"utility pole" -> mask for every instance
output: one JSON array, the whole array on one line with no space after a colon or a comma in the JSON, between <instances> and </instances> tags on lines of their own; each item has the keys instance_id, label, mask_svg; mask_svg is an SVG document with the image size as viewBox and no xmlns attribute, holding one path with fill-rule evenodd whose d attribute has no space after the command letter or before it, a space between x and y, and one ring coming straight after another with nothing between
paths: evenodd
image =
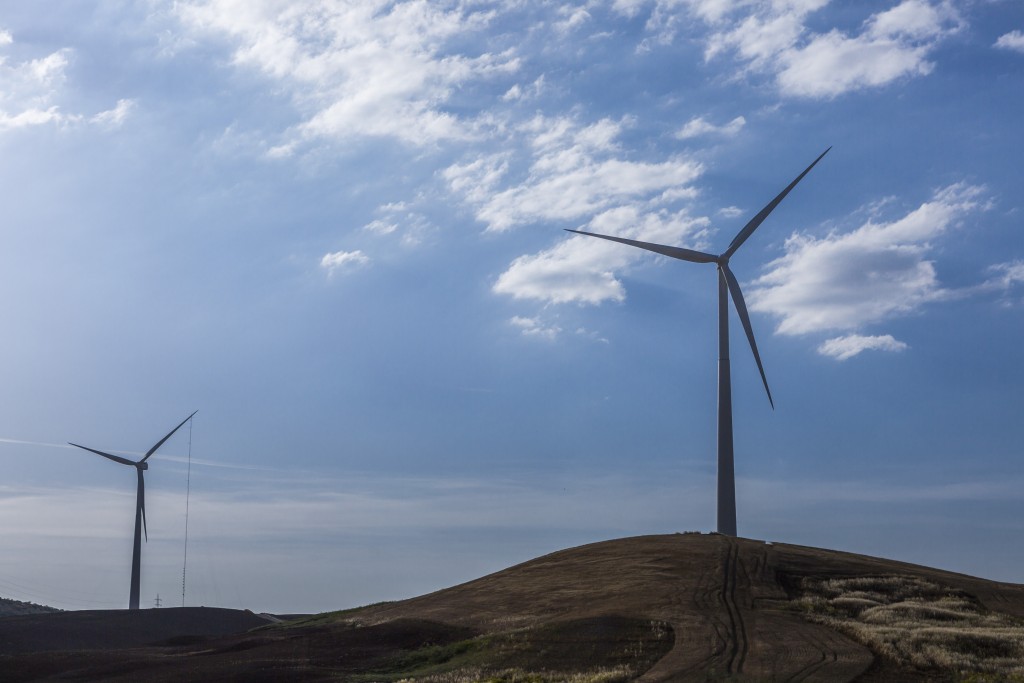
<instances>
[{"instance_id":1,"label":"utility pole","mask_svg":"<svg viewBox=\"0 0 1024 683\"><path fill-rule=\"evenodd\" d=\"M159 594L157 594L155 601L155 607L160 609L162 601L161 598Z\"/></svg>"}]
</instances>

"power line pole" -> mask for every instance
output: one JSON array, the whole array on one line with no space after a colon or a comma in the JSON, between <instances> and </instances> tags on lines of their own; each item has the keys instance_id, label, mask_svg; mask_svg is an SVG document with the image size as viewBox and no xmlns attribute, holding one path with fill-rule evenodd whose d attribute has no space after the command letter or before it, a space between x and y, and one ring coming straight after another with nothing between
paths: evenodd
<instances>
[{"instance_id":1,"label":"power line pole","mask_svg":"<svg viewBox=\"0 0 1024 683\"><path fill-rule=\"evenodd\" d=\"M159 594L157 594L155 601L155 607L160 609L162 601L161 598Z\"/></svg>"}]
</instances>

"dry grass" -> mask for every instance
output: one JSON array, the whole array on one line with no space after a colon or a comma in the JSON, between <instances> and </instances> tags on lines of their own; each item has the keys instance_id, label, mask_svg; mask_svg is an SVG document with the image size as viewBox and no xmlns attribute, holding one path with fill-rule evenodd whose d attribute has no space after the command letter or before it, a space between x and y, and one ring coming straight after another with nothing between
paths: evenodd
<instances>
[{"instance_id":1,"label":"dry grass","mask_svg":"<svg viewBox=\"0 0 1024 683\"><path fill-rule=\"evenodd\" d=\"M1024 681L1024 623L1010 616L985 610L978 601L965 592L914 577L888 575L884 576L824 580L802 579L802 596L795 603L811 619L847 633L884 657L901 665L926 670L934 669L957 672L967 680L984 681Z\"/></svg>"},{"instance_id":2,"label":"dry grass","mask_svg":"<svg viewBox=\"0 0 1024 683\"><path fill-rule=\"evenodd\" d=\"M480 669L466 669L430 675L425 677L401 679L398 683L621 683L631 680L635 674L629 667L622 666L614 668L600 669L585 673L529 672L518 669L507 669L496 672L490 672Z\"/></svg>"}]
</instances>

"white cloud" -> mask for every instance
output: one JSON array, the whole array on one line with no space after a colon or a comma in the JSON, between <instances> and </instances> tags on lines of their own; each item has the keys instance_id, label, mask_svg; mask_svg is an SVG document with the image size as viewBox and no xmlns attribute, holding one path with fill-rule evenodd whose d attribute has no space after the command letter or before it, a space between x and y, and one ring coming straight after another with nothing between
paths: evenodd
<instances>
[{"instance_id":1,"label":"white cloud","mask_svg":"<svg viewBox=\"0 0 1024 683\"><path fill-rule=\"evenodd\" d=\"M618 12L628 17L633 17L637 15L643 6L647 4L647 0L613 0L612 7Z\"/></svg>"},{"instance_id":2,"label":"white cloud","mask_svg":"<svg viewBox=\"0 0 1024 683\"><path fill-rule=\"evenodd\" d=\"M999 37L994 45L996 48L1007 49L1020 52L1024 52L1024 33L1019 30L1014 30Z\"/></svg>"},{"instance_id":3,"label":"white cloud","mask_svg":"<svg viewBox=\"0 0 1024 683\"><path fill-rule=\"evenodd\" d=\"M65 70L69 62L69 50L59 50L44 57L18 63L10 63L0 55L0 82L3 86L0 90L0 131L41 125L49 123L63 123L75 120L75 116L62 114L54 100L65 79ZM12 44L15 40L10 32L0 30L0 48Z\"/></svg>"},{"instance_id":4,"label":"white cloud","mask_svg":"<svg viewBox=\"0 0 1024 683\"><path fill-rule=\"evenodd\" d=\"M746 71L772 75L781 94L795 97L830 98L848 92L887 85L900 79L929 74L935 66L927 58L939 41L963 27L962 20L952 3L947 1L904 0L888 9L869 16L856 33L833 29L816 32L809 28L809 16L828 4L829 0L777 0L769 2L755 2L748 0L657 0L651 21L659 15L685 10L704 21L711 29L706 37L705 56L709 60L724 54L733 54ZM633 8L645 3L630 3Z\"/></svg>"},{"instance_id":5,"label":"white cloud","mask_svg":"<svg viewBox=\"0 0 1024 683\"><path fill-rule=\"evenodd\" d=\"M461 193L490 231L501 231L530 222L585 224L587 230L670 244L703 239L707 223L705 218L694 218L672 206L680 200L694 197L693 183L704 169L699 163L678 156L661 161L637 161L624 159L617 140L629 122L604 119L585 126L570 118L538 116L518 128L532 157L522 180L508 182L518 161L512 152L491 155L448 168L443 174L453 192ZM567 237L548 249L516 258L496 280L492 291L519 299L532 299L550 303L620 301L626 295L617 274L639 260L649 257L646 252L591 238Z\"/></svg>"},{"instance_id":6,"label":"white cloud","mask_svg":"<svg viewBox=\"0 0 1024 683\"><path fill-rule=\"evenodd\" d=\"M996 274L996 276L985 282L985 286L998 289L1007 290L1018 284L1024 283L1024 261L1019 260L1015 260L1010 262L990 266L989 271Z\"/></svg>"},{"instance_id":7,"label":"white cloud","mask_svg":"<svg viewBox=\"0 0 1024 683\"><path fill-rule=\"evenodd\" d=\"M452 190L463 195L468 202L476 206L476 217L487 225L488 231L502 231L525 223L577 220L607 209L670 190L679 190L698 177L702 169L699 163L676 157L660 162L633 161L620 158L616 140L626 123L605 119L583 127L567 117L547 118L538 116L523 126L522 131L529 139L533 158L526 179L500 190L499 185L509 173L509 156L505 154L483 156L465 164L455 164L442 173Z\"/></svg>"},{"instance_id":8,"label":"white cloud","mask_svg":"<svg viewBox=\"0 0 1024 683\"><path fill-rule=\"evenodd\" d=\"M363 226L363 230L382 236L398 235L400 245L409 248L415 247L421 244L436 228L425 216L413 209L415 202L395 202L378 206L377 211L382 217Z\"/></svg>"},{"instance_id":9,"label":"white cloud","mask_svg":"<svg viewBox=\"0 0 1024 683\"><path fill-rule=\"evenodd\" d=\"M498 279L492 290L497 293L510 295L518 299L533 299L551 303L567 303L598 304L606 300L622 301L626 294L617 273L642 259L651 258L649 252L604 240L582 236L571 236L549 249L517 258ZM666 244L696 243L706 235L707 219L691 218L684 212L671 213L667 212L647 213L635 206L622 206L595 216L586 227L591 231Z\"/></svg>"},{"instance_id":10,"label":"white cloud","mask_svg":"<svg viewBox=\"0 0 1024 683\"><path fill-rule=\"evenodd\" d=\"M52 123L63 123L69 121L68 117L60 113L58 107L54 106L45 110L39 109L29 109L13 115L0 111L0 131L9 130Z\"/></svg>"},{"instance_id":11,"label":"white cloud","mask_svg":"<svg viewBox=\"0 0 1024 683\"><path fill-rule=\"evenodd\" d=\"M378 234L383 235L390 234L396 231L398 227L396 223L377 219L365 225L363 229Z\"/></svg>"},{"instance_id":12,"label":"white cloud","mask_svg":"<svg viewBox=\"0 0 1024 683\"><path fill-rule=\"evenodd\" d=\"M930 73L935 66L925 58L941 38L958 29L961 22L956 12L947 4L933 5L923 0L905 0L899 6L872 16L865 24L865 30L858 36L850 37L836 30L815 37L806 45L784 51L779 57L778 84L785 94L811 97L832 97L848 91L885 85L900 78Z\"/></svg>"},{"instance_id":13,"label":"white cloud","mask_svg":"<svg viewBox=\"0 0 1024 683\"><path fill-rule=\"evenodd\" d=\"M469 82L515 71L519 62L512 54L461 54L447 49L453 40L460 40L485 27L492 15L469 4L432 3L421 0L293 3L280 0L196 0L175 5L184 24L194 33L227 36L234 46L233 61L237 66L254 68L280 84L306 118L270 154L283 157L293 152L304 140L358 136L388 136L416 145L427 145L443 139L464 138L472 134L469 123L444 108L453 91Z\"/></svg>"},{"instance_id":14,"label":"white cloud","mask_svg":"<svg viewBox=\"0 0 1024 683\"><path fill-rule=\"evenodd\" d=\"M991 276L974 289L980 293L989 292L997 292L1003 295L1002 304L1006 306L1017 305L1017 300L1011 295L1011 291L1024 284L1024 260L1015 260L1010 262L992 265L987 269Z\"/></svg>"},{"instance_id":15,"label":"white cloud","mask_svg":"<svg viewBox=\"0 0 1024 683\"><path fill-rule=\"evenodd\" d=\"M675 136L680 139L689 139L706 135L717 135L732 136L737 134L744 126L747 120L742 116L738 116L726 124L719 126L714 125L707 121L702 117L697 117L689 121Z\"/></svg>"},{"instance_id":16,"label":"white cloud","mask_svg":"<svg viewBox=\"0 0 1024 683\"><path fill-rule=\"evenodd\" d=\"M578 7L564 6L557 9L557 14L560 18L554 22L555 29L560 33L564 34L572 31L587 22L591 20L591 16L585 7Z\"/></svg>"},{"instance_id":17,"label":"white cloud","mask_svg":"<svg viewBox=\"0 0 1024 683\"><path fill-rule=\"evenodd\" d=\"M508 163L509 155L504 153L481 156L465 164L454 164L443 171L441 175L448 183L451 190L457 194L463 195L464 199L473 204L485 204L508 170Z\"/></svg>"},{"instance_id":18,"label":"white cloud","mask_svg":"<svg viewBox=\"0 0 1024 683\"><path fill-rule=\"evenodd\" d=\"M561 328L556 325L548 325L536 318L532 318L515 316L509 320L509 323L520 330L523 336L553 340L561 333Z\"/></svg>"},{"instance_id":19,"label":"white cloud","mask_svg":"<svg viewBox=\"0 0 1024 683\"><path fill-rule=\"evenodd\" d=\"M542 93L545 87L545 77L542 75L525 88L519 84L515 84L500 98L504 101L512 101L534 99Z\"/></svg>"},{"instance_id":20,"label":"white cloud","mask_svg":"<svg viewBox=\"0 0 1024 683\"><path fill-rule=\"evenodd\" d=\"M822 343L817 349L820 354L840 360L846 360L866 350L902 351L908 348L906 344L895 339L890 335L866 336L854 334L830 339Z\"/></svg>"},{"instance_id":21,"label":"white cloud","mask_svg":"<svg viewBox=\"0 0 1024 683\"><path fill-rule=\"evenodd\" d=\"M781 319L776 329L777 333L793 335L836 330L851 330L895 316L912 313L925 304L951 295L939 283L934 263L927 258L933 241L978 207L982 188L958 184L937 191L932 199L899 219L884 223L868 222L849 233L832 232L821 238L795 233L785 243L785 255L769 264L767 272L753 283L747 298L751 310L771 314Z\"/></svg>"},{"instance_id":22,"label":"white cloud","mask_svg":"<svg viewBox=\"0 0 1024 683\"><path fill-rule=\"evenodd\" d=\"M116 128L123 124L134 107L135 101L128 99L121 99L117 103L114 109L101 112L90 118L91 122L112 128Z\"/></svg>"},{"instance_id":23,"label":"white cloud","mask_svg":"<svg viewBox=\"0 0 1024 683\"><path fill-rule=\"evenodd\" d=\"M333 275L337 270L351 268L367 264L371 260L363 252L359 250L353 251L341 251L325 254L320 261L320 267L327 271L329 275Z\"/></svg>"},{"instance_id":24,"label":"white cloud","mask_svg":"<svg viewBox=\"0 0 1024 683\"><path fill-rule=\"evenodd\" d=\"M78 113L64 113L58 103L66 78L66 72L72 52L68 49L62 49L45 56L16 63L10 63L0 54L0 128L0 132L50 124L64 126L86 122L114 128L123 121L132 105L131 100L120 100L114 109L88 117ZM9 32L0 28L0 48L13 44L15 37Z\"/></svg>"},{"instance_id":25,"label":"white cloud","mask_svg":"<svg viewBox=\"0 0 1024 683\"><path fill-rule=\"evenodd\" d=\"M598 332L593 330L589 330L583 327L576 328L575 334L589 340L599 342L605 344L610 344L609 340Z\"/></svg>"},{"instance_id":26,"label":"white cloud","mask_svg":"<svg viewBox=\"0 0 1024 683\"><path fill-rule=\"evenodd\" d=\"M510 88L506 92L502 97L502 100L507 101L512 101L520 99L523 97L523 91L519 84L515 84Z\"/></svg>"},{"instance_id":27,"label":"white cloud","mask_svg":"<svg viewBox=\"0 0 1024 683\"><path fill-rule=\"evenodd\" d=\"M734 218L743 214L744 210L734 206L729 206L718 210L718 214L726 218Z\"/></svg>"}]
</instances>

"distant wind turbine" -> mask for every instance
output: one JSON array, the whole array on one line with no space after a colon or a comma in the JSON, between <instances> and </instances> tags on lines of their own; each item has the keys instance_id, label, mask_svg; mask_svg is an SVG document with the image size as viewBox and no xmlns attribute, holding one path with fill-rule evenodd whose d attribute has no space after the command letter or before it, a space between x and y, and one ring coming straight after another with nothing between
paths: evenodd
<instances>
[{"instance_id":1,"label":"distant wind turbine","mask_svg":"<svg viewBox=\"0 0 1024 683\"><path fill-rule=\"evenodd\" d=\"M195 411L161 439L146 453L142 459L136 462L120 456L68 442L71 445L89 451L119 463L135 467L137 472L137 495L131 580L130 589L129 609L139 609L141 544L142 532L148 541L148 530L146 530L145 509L144 472L149 466L146 461L182 426L191 419L199 411Z\"/></svg>"},{"instance_id":2,"label":"distant wind turbine","mask_svg":"<svg viewBox=\"0 0 1024 683\"><path fill-rule=\"evenodd\" d=\"M829 147L777 196L743 227L723 253L715 255L693 250L574 230L568 232L600 238L629 245L681 260L697 263L715 263L718 271L719 315L718 433L718 465L717 528L719 533L733 536L737 535L730 366L728 319L728 301L731 296L748 340L770 403L774 405L758 351L743 296L738 282L728 265L730 259L734 254L784 198L829 151Z\"/></svg>"}]
</instances>

